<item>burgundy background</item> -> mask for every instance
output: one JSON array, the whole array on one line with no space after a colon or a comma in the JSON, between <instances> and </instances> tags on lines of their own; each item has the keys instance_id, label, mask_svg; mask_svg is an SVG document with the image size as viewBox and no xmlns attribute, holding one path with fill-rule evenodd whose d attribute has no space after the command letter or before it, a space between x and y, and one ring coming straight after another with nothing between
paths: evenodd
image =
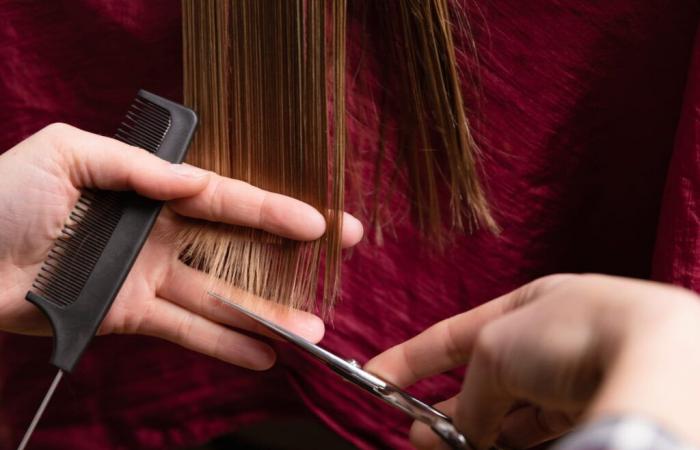
<instances>
[{"instance_id":1,"label":"burgundy background","mask_svg":"<svg viewBox=\"0 0 700 450\"><path fill-rule=\"evenodd\" d=\"M397 194L387 200L393 218L382 247L368 239L356 248L344 266L343 297L323 343L331 350L362 361L446 317L482 303L539 276L559 271L599 272L663 280L700 290L700 186L700 48L696 42L700 4L694 0L488 0L463 0L477 40L482 91L478 103L471 104L489 195L503 233L497 237L483 232L457 239L444 255L438 255L415 233L400 178ZM78 369L59 390L33 440L33 449L166 449L200 442L255 421L281 416L313 414L360 448L406 448L407 418L354 389L286 347L280 346L280 362L272 371L256 373L232 367L151 338L112 336L97 338ZM0 3L0 149L6 149L50 122L61 121L104 135L112 132L139 87L176 99L181 99L181 47L179 2L173 1L34 0ZM51 340L0 334L0 446L13 448L48 385L52 370L47 364ZM378 143L378 104L384 90L377 76L384 60L376 44L386 37L352 9L349 45L352 72L362 61L362 69L350 82L350 142L360 173L370 173ZM414 391L432 402L446 397L459 388L459 373L450 373L420 384ZM359 213L358 197L371 195L371 181L364 186L352 185L349 210ZM460 62L465 69L474 66L473 58L461 51ZM390 113L400 107L389 99Z\"/></svg>"}]
</instances>

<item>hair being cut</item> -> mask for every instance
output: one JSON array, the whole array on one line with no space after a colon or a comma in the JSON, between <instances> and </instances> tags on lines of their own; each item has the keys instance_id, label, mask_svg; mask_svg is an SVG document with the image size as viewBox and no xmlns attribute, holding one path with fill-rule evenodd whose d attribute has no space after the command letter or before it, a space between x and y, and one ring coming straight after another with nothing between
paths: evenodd
<instances>
[{"instance_id":1,"label":"hair being cut","mask_svg":"<svg viewBox=\"0 0 700 450\"><path fill-rule=\"evenodd\" d=\"M323 272L323 312L328 311L338 295L340 275L340 241L344 203L346 137L345 122L345 45L347 5L345 0L183 0L184 83L185 103L199 113L201 126L190 153L189 162L229 177L241 179L261 188L295 197L316 207L326 218L328 224L325 236L316 242L302 243L276 237L257 230L195 221L179 239L184 261L226 283L258 296L298 308L314 309L320 272ZM464 107L452 33L455 11L448 0L398 0L390 2L377 2L369 9L384 25L393 67L404 74L399 89L406 105L399 121L399 153L408 173L418 226L440 243L450 230L496 229L478 177L476 152ZM451 194L447 213L442 210L437 188L440 182L446 182Z\"/></svg>"}]
</instances>

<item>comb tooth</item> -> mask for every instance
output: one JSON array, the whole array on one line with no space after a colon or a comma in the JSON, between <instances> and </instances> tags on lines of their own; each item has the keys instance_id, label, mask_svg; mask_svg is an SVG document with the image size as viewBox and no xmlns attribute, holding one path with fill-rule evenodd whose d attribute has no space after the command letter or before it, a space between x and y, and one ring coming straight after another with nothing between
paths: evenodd
<instances>
[{"instance_id":1,"label":"comb tooth","mask_svg":"<svg viewBox=\"0 0 700 450\"><path fill-rule=\"evenodd\" d=\"M130 120L144 124L144 125L154 129L161 130L167 129L169 124L169 116L166 115L154 114L152 109L150 109L146 106L136 106L131 108L127 114L127 118Z\"/></svg>"},{"instance_id":2,"label":"comb tooth","mask_svg":"<svg viewBox=\"0 0 700 450\"><path fill-rule=\"evenodd\" d=\"M65 286L66 280L59 278L53 278L45 290L52 300L62 302L66 304L70 303L72 299L79 295L80 290L73 285L69 286Z\"/></svg>"},{"instance_id":3,"label":"comb tooth","mask_svg":"<svg viewBox=\"0 0 700 450\"><path fill-rule=\"evenodd\" d=\"M53 280L47 277L44 277L44 281L38 279L34 282L33 286L37 289L47 294L47 296L65 306L69 302L65 299L70 299L74 292L64 289L57 283L53 282Z\"/></svg>"},{"instance_id":4,"label":"comb tooth","mask_svg":"<svg viewBox=\"0 0 700 450\"><path fill-rule=\"evenodd\" d=\"M170 113L164 108L142 99L139 99L132 104L129 113L138 117L140 122L149 123L154 128L160 130L165 130L170 127Z\"/></svg>"},{"instance_id":5,"label":"comb tooth","mask_svg":"<svg viewBox=\"0 0 700 450\"><path fill-rule=\"evenodd\" d=\"M68 217L76 222L80 222L85 219L85 213L81 211L77 210L72 211Z\"/></svg>"},{"instance_id":6,"label":"comb tooth","mask_svg":"<svg viewBox=\"0 0 700 450\"><path fill-rule=\"evenodd\" d=\"M160 144L163 134L165 130L153 129L146 127L138 122L131 124L125 122L121 125L127 129L127 133L139 138L149 140L152 145L157 148Z\"/></svg>"},{"instance_id":7,"label":"comb tooth","mask_svg":"<svg viewBox=\"0 0 700 450\"><path fill-rule=\"evenodd\" d=\"M146 126L159 132L163 132L167 130L169 124L167 119L164 120L162 117L154 116L143 110L143 109L136 108L131 110L127 114L127 118L132 121L142 124L142 126Z\"/></svg>"},{"instance_id":8,"label":"comb tooth","mask_svg":"<svg viewBox=\"0 0 700 450\"><path fill-rule=\"evenodd\" d=\"M79 293L84 282L87 277L81 276L75 276L71 277L63 276L62 273L66 270L61 270L61 273L58 273L54 268L54 276L50 278L52 282L52 286L56 289L71 293L70 297L75 294Z\"/></svg>"},{"instance_id":9,"label":"comb tooth","mask_svg":"<svg viewBox=\"0 0 700 450\"><path fill-rule=\"evenodd\" d=\"M87 270L91 269L90 268L88 263L86 260L80 259L75 258L77 252L66 252L62 254L58 253L54 250L52 250L49 255L51 256L53 255L54 260L62 260L60 259L73 260L69 262L79 268Z\"/></svg>"},{"instance_id":10,"label":"comb tooth","mask_svg":"<svg viewBox=\"0 0 700 450\"><path fill-rule=\"evenodd\" d=\"M142 129L146 130L152 133L156 137L167 131L167 124L164 126L151 118L151 117L144 115L139 111L132 112L122 124L131 124L133 128L133 126L137 126Z\"/></svg>"},{"instance_id":11,"label":"comb tooth","mask_svg":"<svg viewBox=\"0 0 700 450\"><path fill-rule=\"evenodd\" d=\"M66 284L70 281L60 277L56 277L49 279L48 286L44 289L48 293L51 300L69 303L80 293L80 289L77 284Z\"/></svg>"},{"instance_id":12,"label":"comb tooth","mask_svg":"<svg viewBox=\"0 0 700 450\"><path fill-rule=\"evenodd\" d=\"M36 282L32 285L35 289L45 295L46 298L57 304L61 306L65 306L70 303L69 299L74 295L72 292L67 292L60 289L56 289L57 283L53 281L50 284L42 286L38 285Z\"/></svg>"},{"instance_id":13,"label":"comb tooth","mask_svg":"<svg viewBox=\"0 0 700 450\"><path fill-rule=\"evenodd\" d=\"M35 290L45 295L48 294L49 288L49 284L45 284L45 283L39 280L35 280L32 286ZM51 297L55 297L57 296L53 296Z\"/></svg>"},{"instance_id":14,"label":"comb tooth","mask_svg":"<svg viewBox=\"0 0 700 450\"><path fill-rule=\"evenodd\" d=\"M140 128L150 130L155 136L161 135L166 132L169 127L169 123L162 123L160 119L149 116L138 110L135 110L125 122L130 122L138 125Z\"/></svg>"},{"instance_id":15,"label":"comb tooth","mask_svg":"<svg viewBox=\"0 0 700 450\"><path fill-rule=\"evenodd\" d=\"M164 108L160 106L155 104L150 101L140 97L136 97L136 98L132 105L133 108L138 108L140 107L146 109L153 112L154 114L169 120L169 112Z\"/></svg>"},{"instance_id":16,"label":"comb tooth","mask_svg":"<svg viewBox=\"0 0 700 450\"><path fill-rule=\"evenodd\" d=\"M67 248L64 245L63 247L66 251L66 256L70 257L75 256L81 253L81 248L84 254L85 250L98 253L101 251L101 247L92 242L84 240L86 239L75 238L80 239L84 244L81 246L70 243ZM81 260L84 261L92 260L92 258L83 257Z\"/></svg>"},{"instance_id":17,"label":"comb tooth","mask_svg":"<svg viewBox=\"0 0 700 450\"><path fill-rule=\"evenodd\" d=\"M86 215L84 218L84 223L94 223L95 226L102 228L109 228L111 224L116 223L119 219L119 215L116 214L121 212L121 208L117 209L115 206L107 205L98 205L99 207L92 208L102 210L106 207L116 208L113 214L111 211L95 211ZM76 223L68 225L74 229L80 228L81 223Z\"/></svg>"},{"instance_id":18,"label":"comb tooth","mask_svg":"<svg viewBox=\"0 0 700 450\"><path fill-rule=\"evenodd\" d=\"M145 114L139 109L133 109L128 112L126 117L129 121L133 122L140 123L149 128L160 131L167 129L161 121L155 119L149 115Z\"/></svg>"},{"instance_id":19,"label":"comb tooth","mask_svg":"<svg viewBox=\"0 0 700 450\"><path fill-rule=\"evenodd\" d=\"M86 251L99 253L101 247L83 239L80 240L83 241L83 246L71 245L67 247L64 245L60 246L63 248L65 257L68 258L78 257L81 253L85 253ZM83 255L78 261L91 261L95 258L90 258Z\"/></svg>"},{"instance_id":20,"label":"comb tooth","mask_svg":"<svg viewBox=\"0 0 700 450\"><path fill-rule=\"evenodd\" d=\"M37 283L41 283L43 284L50 283L52 278L49 276L45 275L45 271L41 270L40 270L35 281ZM46 281L42 281L42 279L44 280Z\"/></svg>"},{"instance_id":21,"label":"comb tooth","mask_svg":"<svg viewBox=\"0 0 700 450\"><path fill-rule=\"evenodd\" d=\"M87 213L89 209L89 204L79 200L76 204L75 206L75 210L83 211L83 212Z\"/></svg>"},{"instance_id":22,"label":"comb tooth","mask_svg":"<svg viewBox=\"0 0 700 450\"><path fill-rule=\"evenodd\" d=\"M146 130L141 129L137 127L133 127L126 123L122 123L121 127L118 132L120 136L127 136L142 142L142 145L146 146L149 149L153 149L157 150L161 138L156 137Z\"/></svg>"},{"instance_id":23,"label":"comb tooth","mask_svg":"<svg viewBox=\"0 0 700 450\"><path fill-rule=\"evenodd\" d=\"M115 137L119 140L135 147L144 147L142 143L141 143L137 140L129 136L124 135L120 134L116 134Z\"/></svg>"},{"instance_id":24,"label":"comb tooth","mask_svg":"<svg viewBox=\"0 0 700 450\"><path fill-rule=\"evenodd\" d=\"M135 135L142 136L146 139L150 140L154 148L158 148L163 137L165 131L157 130L153 130L137 124L131 127L133 128Z\"/></svg>"},{"instance_id":25,"label":"comb tooth","mask_svg":"<svg viewBox=\"0 0 700 450\"><path fill-rule=\"evenodd\" d=\"M58 305L65 306L70 304L79 294L121 216L121 205L118 197L111 193L99 194L87 191L78 201L75 209L70 215L77 223L67 224L51 250L35 281L34 288L42 292L46 298Z\"/></svg>"},{"instance_id":26,"label":"comb tooth","mask_svg":"<svg viewBox=\"0 0 700 450\"><path fill-rule=\"evenodd\" d=\"M50 289L51 283L51 278L47 276L46 276L40 271L37 275L37 280L36 278L33 285L39 289L43 290L47 289Z\"/></svg>"},{"instance_id":27,"label":"comb tooth","mask_svg":"<svg viewBox=\"0 0 700 450\"><path fill-rule=\"evenodd\" d=\"M78 201L84 200L88 202L93 202L96 196L96 192L94 190L90 189L84 189L82 193L81 197Z\"/></svg>"},{"instance_id":28,"label":"comb tooth","mask_svg":"<svg viewBox=\"0 0 700 450\"><path fill-rule=\"evenodd\" d=\"M105 225L110 225L112 221L105 223L96 222L93 217L87 218L82 223L67 224L64 230L72 239L85 239L89 237L93 242L102 240L108 237L110 227L105 227ZM72 240L69 245L76 246L82 245L83 244L79 241ZM90 229L93 227L94 225L94 229Z\"/></svg>"},{"instance_id":29,"label":"comb tooth","mask_svg":"<svg viewBox=\"0 0 700 450\"><path fill-rule=\"evenodd\" d=\"M54 265L51 261L47 259L46 266L54 270L54 279L61 279L62 283L61 286L68 290L80 290L80 284L76 278L82 278L82 276L78 277L76 276L70 277L62 276L61 266L58 264Z\"/></svg>"},{"instance_id":30,"label":"comb tooth","mask_svg":"<svg viewBox=\"0 0 700 450\"><path fill-rule=\"evenodd\" d=\"M126 119L121 124L116 135L117 138L130 138L139 142L152 148L158 148L163 138L169 127L169 122L164 122L161 120L155 120L147 115L139 114L139 111L134 111L128 115Z\"/></svg>"},{"instance_id":31,"label":"comb tooth","mask_svg":"<svg viewBox=\"0 0 700 450\"><path fill-rule=\"evenodd\" d=\"M75 249L74 243L73 245L70 240L65 237L62 236L57 239L56 244L57 247L64 249L67 251L71 251Z\"/></svg>"},{"instance_id":32,"label":"comb tooth","mask_svg":"<svg viewBox=\"0 0 700 450\"><path fill-rule=\"evenodd\" d=\"M128 130L127 133L132 132L139 132L144 134L149 135L154 139L159 139L159 129L150 127L142 120L133 120L129 119L122 122L121 127L122 129L126 128Z\"/></svg>"}]
</instances>

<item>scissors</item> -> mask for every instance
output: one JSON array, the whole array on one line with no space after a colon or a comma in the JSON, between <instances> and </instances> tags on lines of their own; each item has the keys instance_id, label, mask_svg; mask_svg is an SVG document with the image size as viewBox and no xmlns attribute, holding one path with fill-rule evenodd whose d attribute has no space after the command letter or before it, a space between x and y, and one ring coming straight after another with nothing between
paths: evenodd
<instances>
[{"instance_id":1,"label":"scissors","mask_svg":"<svg viewBox=\"0 0 700 450\"><path fill-rule=\"evenodd\" d=\"M254 320L273 333L313 356L338 374L343 378L405 413L414 419L426 424L446 443L453 449L460 450L474 450L464 435L457 430L449 417L432 407L376 376L362 369L359 363L352 359L344 359L269 321L233 302L213 292L208 292L208 294L228 306Z\"/></svg>"}]
</instances>

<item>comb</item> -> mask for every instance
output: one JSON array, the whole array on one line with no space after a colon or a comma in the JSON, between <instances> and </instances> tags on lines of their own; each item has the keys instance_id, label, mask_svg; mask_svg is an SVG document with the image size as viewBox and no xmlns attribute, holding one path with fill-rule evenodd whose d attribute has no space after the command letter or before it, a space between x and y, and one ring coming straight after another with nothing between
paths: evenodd
<instances>
[{"instance_id":1,"label":"comb","mask_svg":"<svg viewBox=\"0 0 700 450\"><path fill-rule=\"evenodd\" d=\"M82 194L25 298L38 307L50 320L54 333L53 350L50 362L60 370L18 448L23 449L63 373L72 371L97 331L135 261L164 203L142 197L133 192L118 192L94 190L85 190ZM171 163L182 163L197 125L197 116L192 110L146 91L140 89L114 137L122 142L142 148Z\"/></svg>"}]
</instances>

